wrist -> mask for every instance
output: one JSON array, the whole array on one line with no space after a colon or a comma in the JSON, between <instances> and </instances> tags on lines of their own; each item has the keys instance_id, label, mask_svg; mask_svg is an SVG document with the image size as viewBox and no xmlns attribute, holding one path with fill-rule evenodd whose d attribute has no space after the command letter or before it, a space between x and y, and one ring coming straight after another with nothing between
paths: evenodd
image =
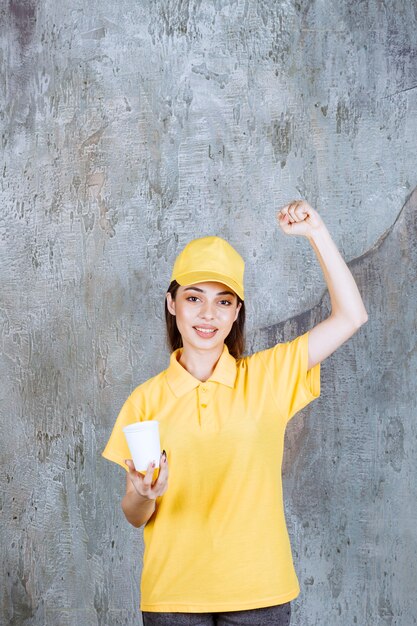
<instances>
[{"instance_id":1,"label":"wrist","mask_svg":"<svg viewBox=\"0 0 417 626\"><path fill-rule=\"evenodd\" d=\"M129 499L132 503L133 506L145 506L149 503L153 502L154 503L156 502L156 498L148 498L148 497L141 494L136 489L128 494L125 494L124 498Z\"/></svg>"},{"instance_id":2,"label":"wrist","mask_svg":"<svg viewBox=\"0 0 417 626\"><path fill-rule=\"evenodd\" d=\"M156 498L151 498L139 493L140 492L136 492L136 494L141 504L143 503L144 504L153 502L154 503L156 502Z\"/></svg>"},{"instance_id":3,"label":"wrist","mask_svg":"<svg viewBox=\"0 0 417 626\"><path fill-rule=\"evenodd\" d=\"M323 221L319 226L309 231L309 232L306 236L308 240L312 243L317 241L321 239L330 237L330 233Z\"/></svg>"}]
</instances>

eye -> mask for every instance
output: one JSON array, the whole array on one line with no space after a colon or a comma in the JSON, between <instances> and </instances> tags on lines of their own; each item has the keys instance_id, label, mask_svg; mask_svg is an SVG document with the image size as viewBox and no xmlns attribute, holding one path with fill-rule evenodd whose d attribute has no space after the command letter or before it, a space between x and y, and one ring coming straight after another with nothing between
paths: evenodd
<instances>
[{"instance_id":1,"label":"eye","mask_svg":"<svg viewBox=\"0 0 417 626\"><path fill-rule=\"evenodd\" d=\"M190 300L192 298L198 299L197 298L196 296L191 296L186 298L188 300Z\"/></svg>"},{"instance_id":2,"label":"eye","mask_svg":"<svg viewBox=\"0 0 417 626\"><path fill-rule=\"evenodd\" d=\"M229 305L232 305L232 302L228 300L223 300L220 302L225 302Z\"/></svg>"}]
</instances>

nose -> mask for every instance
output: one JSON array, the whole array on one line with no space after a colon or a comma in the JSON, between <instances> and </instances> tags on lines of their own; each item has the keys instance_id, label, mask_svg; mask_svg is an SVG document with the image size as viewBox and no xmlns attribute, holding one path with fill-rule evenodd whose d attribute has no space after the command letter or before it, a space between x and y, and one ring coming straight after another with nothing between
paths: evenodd
<instances>
[{"instance_id":1,"label":"nose","mask_svg":"<svg viewBox=\"0 0 417 626\"><path fill-rule=\"evenodd\" d=\"M202 307L200 312L200 316L204 319L210 320L214 319L214 315L212 309L215 305L216 304L211 305L210 303L204 303Z\"/></svg>"}]
</instances>

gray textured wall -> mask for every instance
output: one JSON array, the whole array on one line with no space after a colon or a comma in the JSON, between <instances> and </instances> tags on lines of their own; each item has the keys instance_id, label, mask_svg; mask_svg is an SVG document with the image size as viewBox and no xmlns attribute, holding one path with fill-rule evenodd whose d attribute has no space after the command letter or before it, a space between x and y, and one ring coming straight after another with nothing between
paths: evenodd
<instances>
[{"instance_id":1,"label":"gray textured wall","mask_svg":"<svg viewBox=\"0 0 417 626\"><path fill-rule=\"evenodd\" d=\"M275 210L294 197L306 198L321 214L358 283L369 317L367 325L322 364L322 397L293 418L287 429L284 474L287 519L302 593L293 603L293 626L411 626L416 623L416 404L417 204L415 154L417 121L416 4L410 0L203 1L134 1L4 0L0 9L0 117L2 145L0 239L1 269L1 533L2 539L1 624L69 626L141 624L138 612L143 533L128 525L119 506L125 484L124 471L100 456L120 407L133 388L169 364L164 342L163 299L175 255L190 238L215 233L228 239L246 259L248 353L297 336L329 314L329 298L318 261L306 239L284 237L275 224Z\"/></svg>"}]
</instances>

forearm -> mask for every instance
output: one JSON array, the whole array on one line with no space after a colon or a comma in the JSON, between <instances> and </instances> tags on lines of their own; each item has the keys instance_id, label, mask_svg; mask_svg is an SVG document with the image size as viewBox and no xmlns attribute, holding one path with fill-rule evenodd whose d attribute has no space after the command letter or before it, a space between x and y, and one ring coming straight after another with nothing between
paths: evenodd
<instances>
[{"instance_id":1,"label":"forearm","mask_svg":"<svg viewBox=\"0 0 417 626\"><path fill-rule=\"evenodd\" d=\"M156 500L145 499L135 491L124 496L121 503L122 509L128 522L137 528L145 524L151 517L155 510L156 504Z\"/></svg>"},{"instance_id":2,"label":"forearm","mask_svg":"<svg viewBox=\"0 0 417 626\"><path fill-rule=\"evenodd\" d=\"M308 238L319 260L329 292L331 303L332 315L338 315L352 321L355 324L361 324L369 318L357 286L355 280L332 238L327 228L323 223L321 227L312 232Z\"/></svg>"}]
</instances>

